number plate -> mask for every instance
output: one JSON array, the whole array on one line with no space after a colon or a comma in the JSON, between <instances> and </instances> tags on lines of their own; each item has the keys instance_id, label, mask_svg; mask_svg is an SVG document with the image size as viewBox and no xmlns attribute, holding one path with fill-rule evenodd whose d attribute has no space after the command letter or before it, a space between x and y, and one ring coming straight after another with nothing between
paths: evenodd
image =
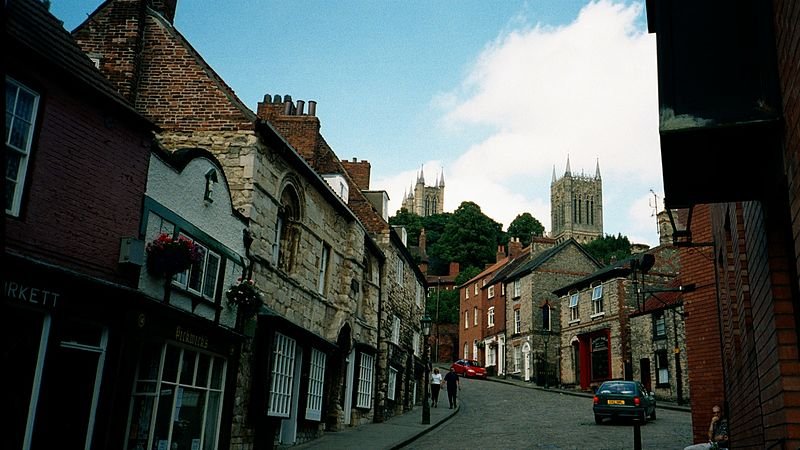
<instances>
[{"instance_id":1,"label":"number plate","mask_svg":"<svg viewBox=\"0 0 800 450\"><path fill-rule=\"evenodd\" d=\"M607 404L612 405L624 405L626 401L622 400L607 400Z\"/></svg>"}]
</instances>

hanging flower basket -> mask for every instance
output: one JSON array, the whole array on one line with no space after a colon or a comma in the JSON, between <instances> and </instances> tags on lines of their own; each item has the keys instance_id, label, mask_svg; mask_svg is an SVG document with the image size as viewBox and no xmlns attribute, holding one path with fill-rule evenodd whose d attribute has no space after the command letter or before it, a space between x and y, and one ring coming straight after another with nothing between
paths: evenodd
<instances>
[{"instance_id":1,"label":"hanging flower basket","mask_svg":"<svg viewBox=\"0 0 800 450\"><path fill-rule=\"evenodd\" d=\"M174 238L170 235L166 233L162 233L154 240L146 245L147 258L147 266L150 273L154 275L171 277L175 274L185 271L194 263L200 261L202 254L200 248L187 238L181 237Z\"/></svg>"},{"instance_id":2,"label":"hanging flower basket","mask_svg":"<svg viewBox=\"0 0 800 450\"><path fill-rule=\"evenodd\" d=\"M226 296L230 305L236 305L240 310L244 311L247 315L254 313L261 306L262 302L261 294L256 287L253 280L243 280L240 278L236 284L232 285L226 292Z\"/></svg>"}]
</instances>

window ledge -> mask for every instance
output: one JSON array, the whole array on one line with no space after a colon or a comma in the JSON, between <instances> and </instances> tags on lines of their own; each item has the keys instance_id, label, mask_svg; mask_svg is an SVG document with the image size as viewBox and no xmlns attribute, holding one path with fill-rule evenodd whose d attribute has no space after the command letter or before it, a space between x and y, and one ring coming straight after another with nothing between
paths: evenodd
<instances>
[{"instance_id":1,"label":"window ledge","mask_svg":"<svg viewBox=\"0 0 800 450\"><path fill-rule=\"evenodd\" d=\"M567 323L570 325L571 325L575 324L580 323L580 319L574 319L576 320L571 320Z\"/></svg>"},{"instance_id":2,"label":"window ledge","mask_svg":"<svg viewBox=\"0 0 800 450\"><path fill-rule=\"evenodd\" d=\"M605 312L601 312L599 313L593 314L589 317L593 320L599 318L601 318L605 316Z\"/></svg>"}]
</instances>

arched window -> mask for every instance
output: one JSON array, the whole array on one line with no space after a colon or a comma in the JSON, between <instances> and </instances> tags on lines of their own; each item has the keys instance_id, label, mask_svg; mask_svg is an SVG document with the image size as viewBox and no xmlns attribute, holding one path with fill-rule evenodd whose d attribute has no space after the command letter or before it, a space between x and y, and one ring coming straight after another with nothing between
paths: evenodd
<instances>
[{"instance_id":1,"label":"arched window","mask_svg":"<svg viewBox=\"0 0 800 450\"><path fill-rule=\"evenodd\" d=\"M542 307L542 330L551 331L551 308L549 304L545 303Z\"/></svg>"},{"instance_id":2,"label":"arched window","mask_svg":"<svg viewBox=\"0 0 800 450\"><path fill-rule=\"evenodd\" d=\"M301 217L300 200L297 192L292 184L288 184L281 193L279 210L276 225L276 232L273 255L277 259L274 261L279 268L287 272L291 272L294 265L300 232L299 225Z\"/></svg>"}]
</instances>

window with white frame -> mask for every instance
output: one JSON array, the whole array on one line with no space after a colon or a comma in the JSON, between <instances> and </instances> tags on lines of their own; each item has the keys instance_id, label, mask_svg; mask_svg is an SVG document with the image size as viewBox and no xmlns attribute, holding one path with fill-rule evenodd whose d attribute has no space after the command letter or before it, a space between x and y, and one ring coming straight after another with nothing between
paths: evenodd
<instances>
[{"instance_id":1,"label":"window with white frame","mask_svg":"<svg viewBox=\"0 0 800 450\"><path fill-rule=\"evenodd\" d=\"M401 344L400 343L400 334L401 324L399 316L393 316L391 342L397 345Z\"/></svg>"},{"instance_id":2,"label":"window with white frame","mask_svg":"<svg viewBox=\"0 0 800 450\"><path fill-rule=\"evenodd\" d=\"M518 279L513 281L513 298L517 298L521 296L521 280Z\"/></svg>"},{"instance_id":3,"label":"window with white frame","mask_svg":"<svg viewBox=\"0 0 800 450\"><path fill-rule=\"evenodd\" d=\"M317 292L324 295L325 293L328 269L331 253L331 247L323 242L322 250L318 265L319 269Z\"/></svg>"},{"instance_id":4,"label":"window with white frame","mask_svg":"<svg viewBox=\"0 0 800 450\"><path fill-rule=\"evenodd\" d=\"M487 287L487 294L489 299L494 298L495 294L495 289L494 285Z\"/></svg>"},{"instance_id":5,"label":"window with white frame","mask_svg":"<svg viewBox=\"0 0 800 450\"><path fill-rule=\"evenodd\" d=\"M322 409L323 401L324 382L326 359L326 354L312 347L308 381L307 405L306 408L305 418L309 420L320 421Z\"/></svg>"},{"instance_id":6,"label":"window with white frame","mask_svg":"<svg viewBox=\"0 0 800 450\"><path fill-rule=\"evenodd\" d=\"M12 78L6 76L6 118L5 203L6 214L13 216L18 216L20 212L22 195L28 170L28 166L32 150L32 141L40 97L37 93L31 90Z\"/></svg>"},{"instance_id":7,"label":"window with white frame","mask_svg":"<svg viewBox=\"0 0 800 450\"><path fill-rule=\"evenodd\" d=\"M490 345L488 348L487 355L487 365L492 366L496 365L497 353L496 347L494 347Z\"/></svg>"},{"instance_id":8,"label":"window with white frame","mask_svg":"<svg viewBox=\"0 0 800 450\"><path fill-rule=\"evenodd\" d=\"M506 294L506 292L505 283L500 283L501 289L501 296L505 296Z\"/></svg>"},{"instance_id":9,"label":"window with white frame","mask_svg":"<svg viewBox=\"0 0 800 450\"><path fill-rule=\"evenodd\" d=\"M420 333L415 331L413 335L413 349L414 355L420 356Z\"/></svg>"},{"instance_id":10,"label":"window with white frame","mask_svg":"<svg viewBox=\"0 0 800 450\"><path fill-rule=\"evenodd\" d=\"M570 294L569 303L570 321L579 321L579 301L578 303L579 295L576 291L575 293Z\"/></svg>"},{"instance_id":11,"label":"window with white frame","mask_svg":"<svg viewBox=\"0 0 800 450\"><path fill-rule=\"evenodd\" d=\"M398 257L396 264L396 282L401 285L403 284L404 274L404 261L400 258Z\"/></svg>"},{"instance_id":12,"label":"window with white frame","mask_svg":"<svg viewBox=\"0 0 800 450\"><path fill-rule=\"evenodd\" d=\"M296 341L276 331L273 343L273 362L271 372L271 384L269 394L268 416L288 418L290 416L292 401L292 391L294 379Z\"/></svg>"},{"instance_id":13,"label":"window with white frame","mask_svg":"<svg viewBox=\"0 0 800 450\"><path fill-rule=\"evenodd\" d=\"M479 292L479 283L476 282L474 285L474 295L477 296Z\"/></svg>"},{"instance_id":14,"label":"window with white frame","mask_svg":"<svg viewBox=\"0 0 800 450\"><path fill-rule=\"evenodd\" d=\"M391 367L389 369L389 374L387 390L387 398L390 400L394 400L396 395L397 383L397 378L398 372L395 368Z\"/></svg>"},{"instance_id":15,"label":"window with white frame","mask_svg":"<svg viewBox=\"0 0 800 450\"><path fill-rule=\"evenodd\" d=\"M521 362L521 347L517 345L518 346L514 346L513 353L513 358L514 372L520 372Z\"/></svg>"},{"instance_id":16,"label":"window with white frame","mask_svg":"<svg viewBox=\"0 0 800 450\"><path fill-rule=\"evenodd\" d=\"M279 211L276 220L276 229L275 234L276 240L273 249L273 253L274 263L282 270L289 273L293 270L299 239L300 231L299 224L301 220L300 200L297 192L292 184L288 184L284 189L281 194Z\"/></svg>"},{"instance_id":17,"label":"window with white frame","mask_svg":"<svg viewBox=\"0 0 800 450\"><path fill-rule=\"evenodd\" d=\"M424 290L421 284L417 283L416 284L416 306L418 307L422 307L422 302L423 292Z\"/></svg>"},{"instance_id":18,"label":"window with white frame","mask_svg":"<svg viewBox=\"0 0 800 450\"><path fill-rule=\"evenodd\" d=\"M515 309L514 312L514 333L518 335L521 331L521 316L520 309Z\"/></svg>"},{"instance_id":19,"label":"window with white frame","mask_svg":"<svg viewBox=\"0 0 800 450\"><path fill-rule=\"evenodd\" d=\"M468 345L469 344L465 342L463 345L463 358L465 359L469 358Z\"/></svg>"},{"instance_id":20,"label":"window with white frame","mask_svg":"<svg viewBox=\"0 0 800 450\"><path fill-rule=\"evenodd\" d=\"M464 328L467 329L469 328L469 313L468 311L464 311Z\"/></svg>"},{"instance_id":21,"label":"window with white frame","mask_svg":"<svg viewBox=\"0 0 800 450\"><path fill-rule=\"evenodd\" d=\"M465 299L469 299L469 287L468 287L466 288L465 289Z\"/></svg>"},{"instance_id":22,"label":"window with white frame","mask_svg":"<svg viewBox=\"0 0 800 450\"><path fill-rule=\"evenodd\" d=\"M218 254L211 251L206 246L186 235L181 233L179 238L191 241L196 245L200 256L199 260L193 263L186 271L176 274L173 279L173 283L191 292L210 300L214 299L216 289L220 276L221 258Z\"/></svg>"},{"instance_id":23,"label":"window with white frame","mask_svg":"<svg viewBox=\"0 0 800 450\"><path fill-rule=\"evenodd\" d=\"M604 313L603 294L603 284L598 284L592 288L592 315L598 315Z\"/></svg>"},{"instance_id":24,"label":"window with white frame","mask_svg":"<svg viewBox=\"0 0 800 450\"><path fill-rule=\"evenodd\" d=\"M487 326L490 327L494 327L495 307L493 306L488 308L487 315Z\"/></svg>"},{"instance_id":25,"label":"window with white frame","mask_svg":"<svg viewBox=\"0 0 800 450\"><path fill-rule=\"evenodd\" d=\"M666 338L666 324L665 315L663 311L659 311L652 315L653 323L653 331L654 339L661 339Z\"/></svg>"},{"instance_id":26,"label":"window with white frame","mask_svg":"<svg viewBox=\"0 0 800 450\"><path fill-rule=\"evenodd\" d=\"M478 325L478 309L475 305L475 307L473 307L473 325L476 326Z\"/></svg>"},{"instance_id":27,"label":"window with white frame","mask_svg":"<svg viewBox=\"0 0 800 450\"><path fill-rule=\"evenodd\" d=\"M221 419L223 394L226 383L226 360L222 357L181 347L168 343L146 343L140 353L129 409L127 444L126 448L177 448L180 444L192 441L201 442L204 449L216 449L219 438L218 425ZM169 432L173 425L185 426L183 436Z\"/></svg>"},{"instance_id":28,"label":"window with white frame","mask_svg":"<svg viewBox=\"0 0 800 450\"><path fill-rule=\"evenodd\" d=\"M657 385L669 385L669 369L668 354L666 350L660 350L655 353L656 368L657 378Z\"/></svg>"},{"instance_id":29,"label":"window with white frame","mask_svg":"<svg viewBox=\"0 0 800 450\"><path fill-rule=\"evenodd\" d=\"M359 377L357 393L357 402L356 407L361 408L371 408L372 392L374 380L374 356L364 353L360 353L360 360Z\"/></svg>"}]
</instances>

